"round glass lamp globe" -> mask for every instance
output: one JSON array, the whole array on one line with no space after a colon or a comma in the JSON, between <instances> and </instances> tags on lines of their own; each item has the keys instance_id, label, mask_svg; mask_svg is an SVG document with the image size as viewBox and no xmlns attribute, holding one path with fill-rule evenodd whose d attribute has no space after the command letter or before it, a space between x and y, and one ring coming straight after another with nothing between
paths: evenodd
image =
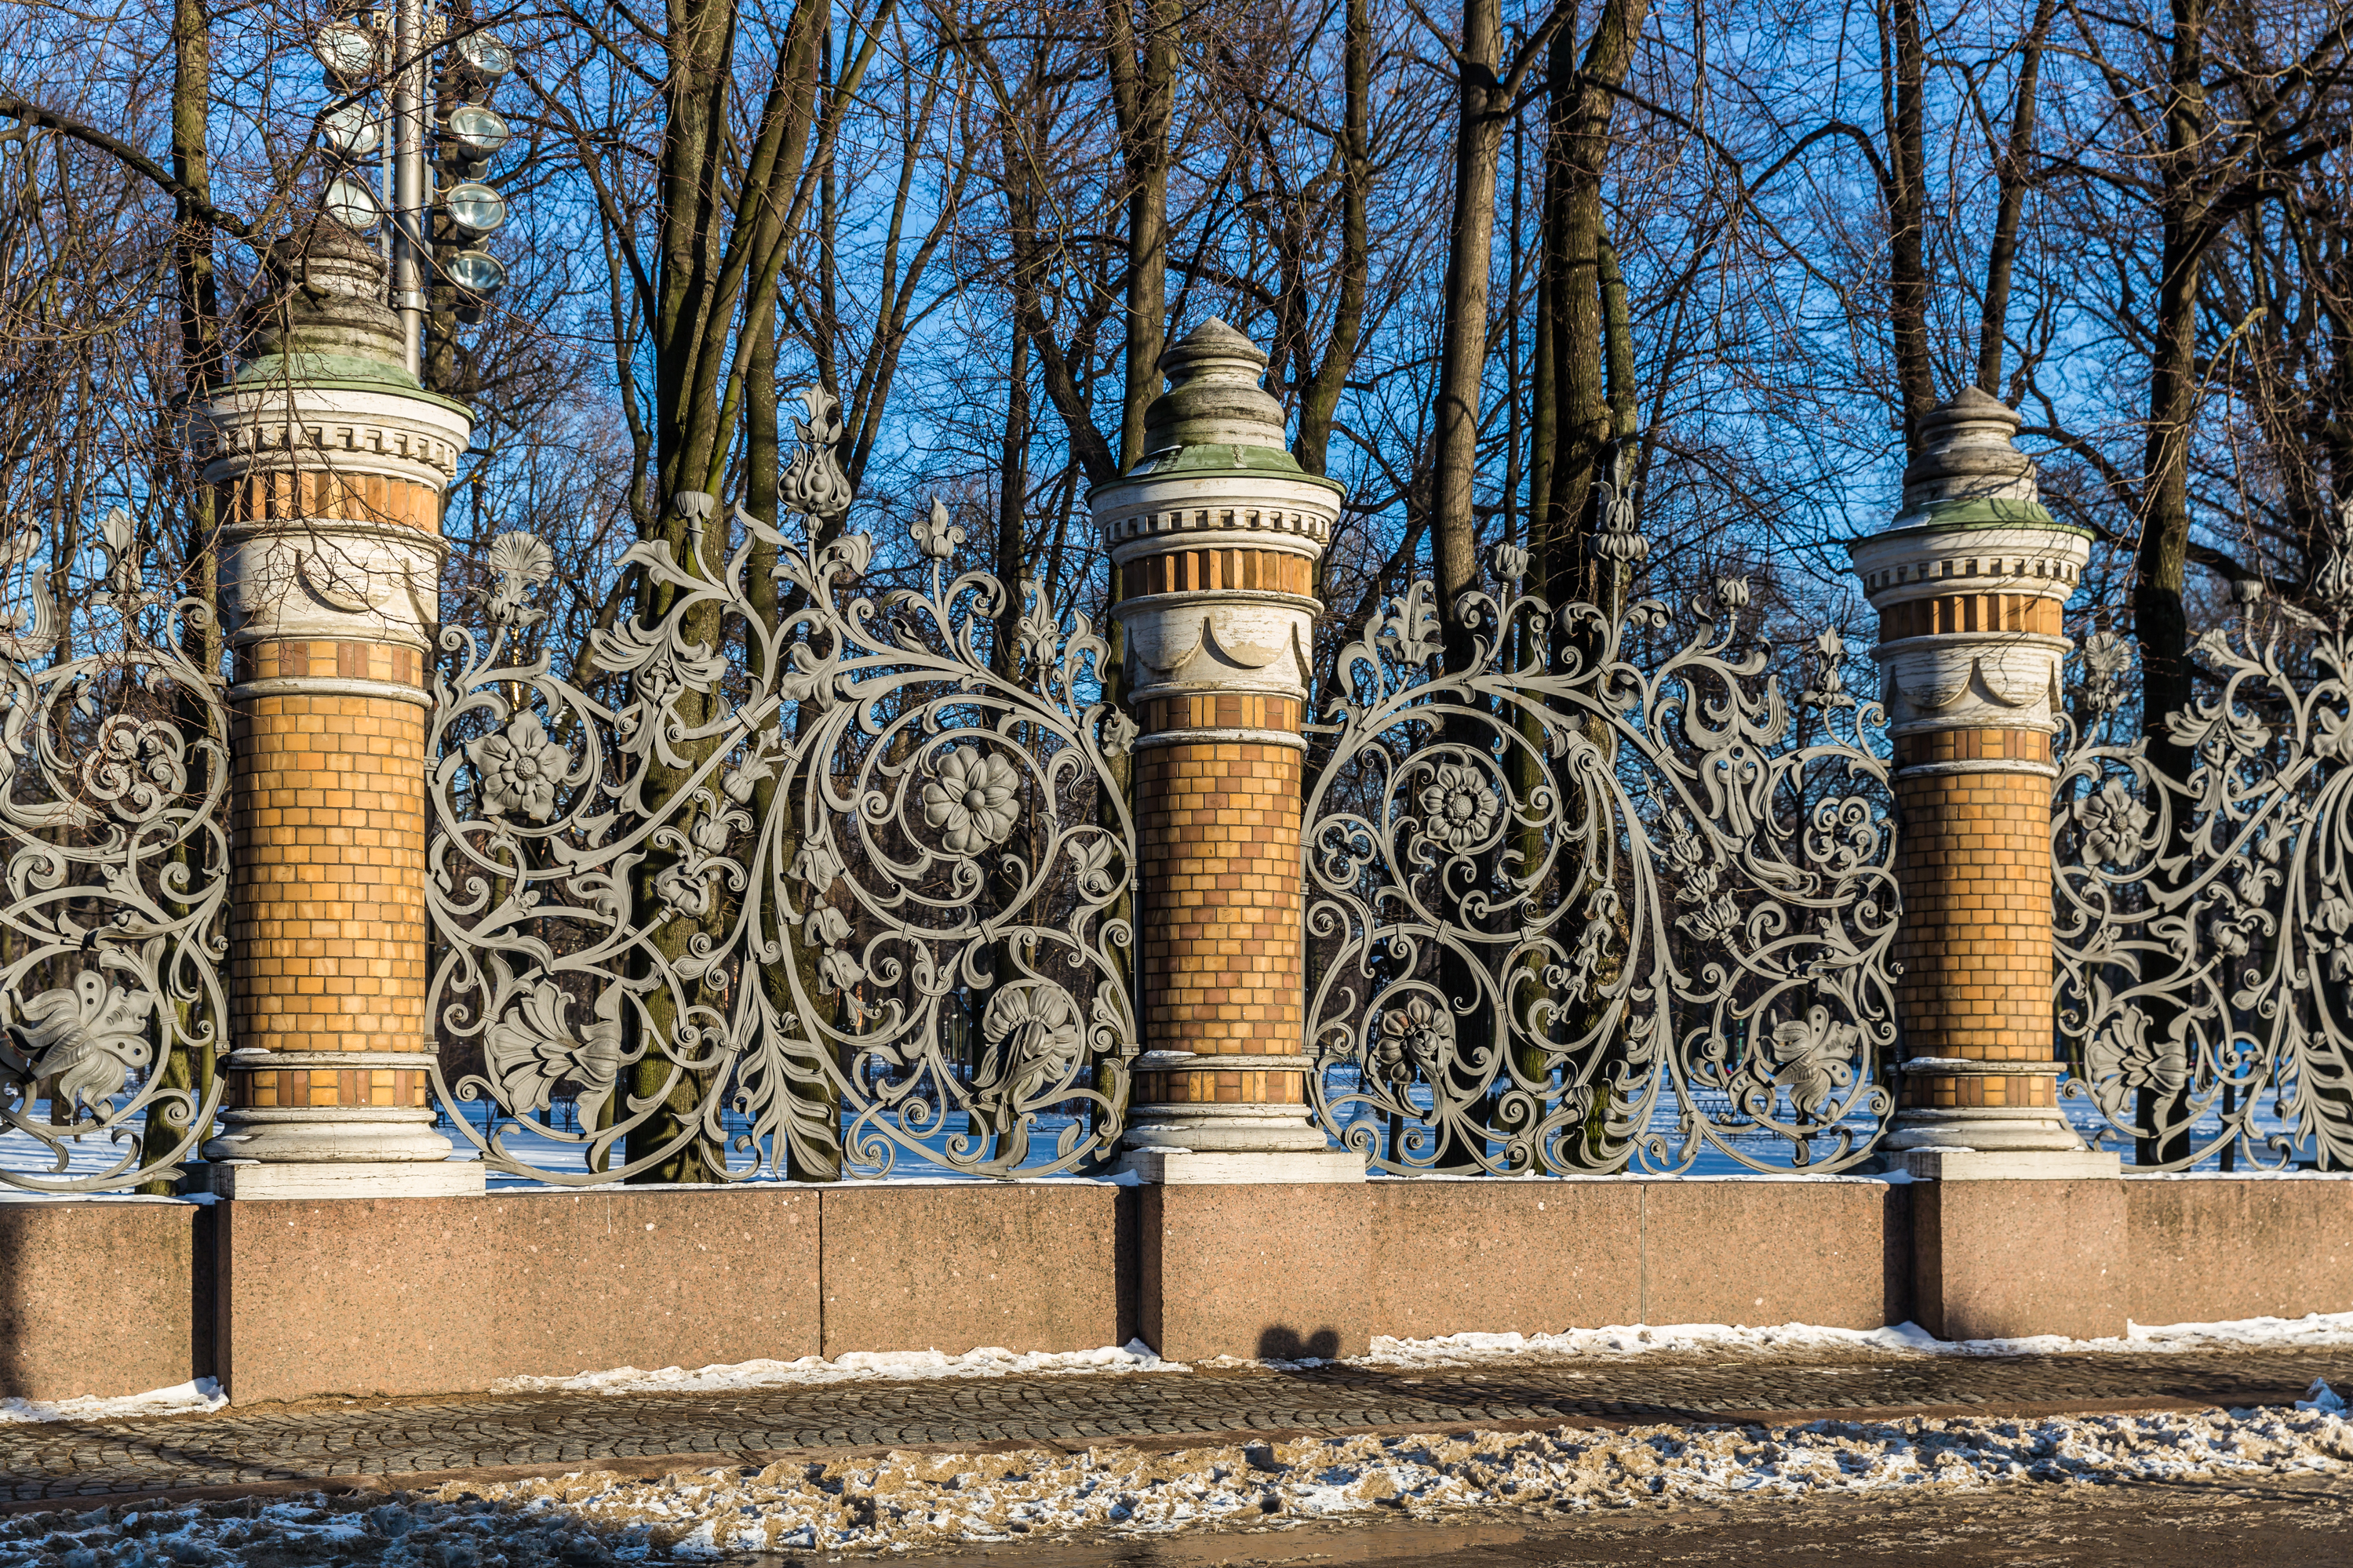
<instances>
[{"instance_id":1,"label":"round glass lamp globe","mask_svg":"<svg viewBox=\"0 0 2353 1568\"><path fill-rule=\"evenodd\" d=\"M366 154L377 145L380 133L378 125L364 104L352 102L326 115L321 125L322 139L332 151L347 157L357 157Z\"/></svg>"},{"instance_id":2,"label":"round glass lamp globe","mask_svg":"<svg viewBox=\"0 0 2353 1568\"><path fill-rule=\"evenodd\" d=\"M311 51L328 71L343 79L360 79L374 75L377 67L377 42L372 32L352 23L335 22L322 26L311 38Z\"/></svg>"},{"instance_id":3,"label":"round glass lamp globe","mask_svg":"<svg viewBox=\"0 0 2353 1568\"><path fill-rule=\"evenodd\" d=\"M364 182L347 176L340 176L329 183L322 203L327 216L351 228L364 232L374 227L381 216L381 205L375 192Z\"/></svg>"},{"instance_id":4,"label":"round glass lamp globe","mask_svg":"<svg viewBox=\"0 0 2353 1568\"><path fill-rule=\"evenodd\" d=\"M480 250L468 249L446 258L443 267L449 282L459 289L479 296L487 296L503 286L506 279L505 268L495 258Z\"/></svg>"},{"instance_id":5,"label":"round glass lamp globe","mask_svg":"<svg viewBox=\"0 0 2353 1568\"><path fill-rule=\"evenodd\" d=\"M486 106L468 104L460 106L450 114L445 128L445 136L471 154L486 159L496 155L511 138L511 129L502 117Z\"/></svg>"},{"instance_id":6,"label":"round glass lamp globe","mask_svg":"<svg viewBox=\"0 0 2353 1568\"><path fill-rule=\"evenodd\" d=\"M505 223L507 216L506 205L501 194L491 186L479 182L468 181L450 187L444 199L447 213L459 226L475 234L486 234L496 230Z\"/></svg>"},{"instance_id":7,"label":"round glass lamp globe","mask_svg":"<svg viewBox=\"0 0 2353 1568\"><path fill-rule=\"evenodd\" d=\"M470 68L485 79L495 80L512 69L514 62L513 55L503 43L491 34L478 32L462 37L454 47L459 57Z\"/></svg>"}]
</instances>

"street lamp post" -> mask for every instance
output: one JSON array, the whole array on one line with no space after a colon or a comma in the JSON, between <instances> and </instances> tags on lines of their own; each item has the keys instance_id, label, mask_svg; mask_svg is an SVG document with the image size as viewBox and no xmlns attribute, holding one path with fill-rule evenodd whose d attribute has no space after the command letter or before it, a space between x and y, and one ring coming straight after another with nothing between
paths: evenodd
<instances>
[{"instance_id":1,"label":"street lamp post","mask_svg":"<svg viewBox=\"0 0 2353 1568\"><path fill-rule=\"evenodd\" d=\"M389 304L398 318L404 366L413 377L422 377L428 289L446 287L459 296L459 321L470 324L480 321L486 298L504 284L505 268L479 244L507 219L505 199L481 178L512 133L505 121L483 101L498 79L512 68L513 57L503 42L472 27L456 34L432 0L392 0L387 9L328 21L312 37L312 49L332 86L361 95L323 120L321 137L336 168L322 202L328 216L362 232L385 223ZM365 100L370 91L382 97L382 123ZM380 162L374 178L364 168L372 153ZM448 255L438 254L437 237L455 247ZM437 162L452 179L436 181ZM434 57L448 50L437 72Z\"/></svg>"},{"instance_id":2,"label":"street lamp post","mask_svg":"<svg viewBox=\"0 0 2353 1568\"><path fill-rule=\"evenodd\" d=\"M391 104L394 134L391 287L400 323L406 368L414 375L421 373L425 310L424 278L431 252L426 226L427 204L425 152L425 54L427 42L424 0L395 0L392 36L394 79Z\"/></svg>"}]
</instances>

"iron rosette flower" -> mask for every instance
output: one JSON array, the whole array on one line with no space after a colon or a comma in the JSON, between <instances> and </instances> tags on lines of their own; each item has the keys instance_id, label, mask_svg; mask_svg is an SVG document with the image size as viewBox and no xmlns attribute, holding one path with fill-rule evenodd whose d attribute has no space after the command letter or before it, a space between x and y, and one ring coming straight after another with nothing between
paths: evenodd
<instances>
[{"instance_id":1,"label":"iron rosette flower","mask_svg":"<svg viewBox=\"0 0 2353 1568\"><path fill-rule=\"evenodd\" d=\"M940 831L942 844L951 854L962 858L975 857L1008 838L1018 817L1018 780L1011 762L996 750L977 745L948 747L935 764L934 779L924 784L920 795L926 825Z\"/></svg>"},{"instance_id":2,"label":"iron rosette flower","mask_svg":"<svg viewBox=\"0 0 2353 1568\"><path fill-rule=\"evenodd\" d=\"M554 815L555 793L569 765L568 752L547 735L536 713L527 710L515 715L503 730L467 742L463 749L480 778L484 810L494 816L519 815L534 823L545 823Z\"/></svg>"},{"instance_id":3,"label":"iron rosette flower","mask_svg":"<svg viewBox=\"0 0 2353 1568\"><path fill-rule=\"evenodd\" d=\"M1467 762L1441 762L1422 772L1423 784L1415 799L1420 809L1419 831L1455 855L1468 854L1486 846L1503 815L1500 793L1477 766Z\"/></svg>"},{"instance_id":4,"label":"iron rosette flower","mask_svg":"<svg viewBox=\"0 0 2353 1568\"><path fill-rule=\"evenodd\" d=\"M2112 775L2073 805L2073 815L2082 828L2087 859L2115 868L2127 867L2138 861L2147 846L2147 835L2154 816L2138 794L2124 778Z\"/></svg>"}]
</instances>

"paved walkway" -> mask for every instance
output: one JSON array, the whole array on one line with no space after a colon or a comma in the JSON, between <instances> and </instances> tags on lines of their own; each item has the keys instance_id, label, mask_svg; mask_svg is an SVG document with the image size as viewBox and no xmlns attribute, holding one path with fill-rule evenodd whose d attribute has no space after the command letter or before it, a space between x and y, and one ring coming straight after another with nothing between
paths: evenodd
<instances>
[{"instance_id":1,"label":"paved walkway","mask_svg":"<svg viewBox=\"0 0 2353 1568\"><path fill-rule=\"evenodd\" d=\"M996 1444L1073 1447L1108 1441L1529 1424L1767 1420L1926 1412L2036 1415L2084 1410L2283 1404L2301 1394L2316 1376L2353 1389L2353 1350L2131 1356L2095 1354L2003 1358L1835 1355L1719 1359L1662 1355L1413 1373L1334 1366L1307 1371L1044 1376L787 1386L723 1394L609 1396L574 1394L309 1405L110 1423L0 1426L0 1501L520 1468L548 1471L707 1458L762 1464L807 1449Z\"/></svg>"}]
</instances>

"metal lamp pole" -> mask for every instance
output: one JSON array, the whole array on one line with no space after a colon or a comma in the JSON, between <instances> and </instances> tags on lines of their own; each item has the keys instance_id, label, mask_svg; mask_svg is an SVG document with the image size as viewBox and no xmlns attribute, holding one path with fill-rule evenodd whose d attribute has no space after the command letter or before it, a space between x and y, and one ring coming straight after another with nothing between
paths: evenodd
<instances>
[{"instance_id":1,"label":"metal lamp pole","mask_svg":"<svg viewBox=\"0 0 2353 1568\"><path fill-rule=\"evenodd\" d=\"M424 275L427 258L424 85L427 39L424 0L395 0L392 55L396 68L393 89L392 302L399 317L406 368L413 376L421 374L422 335L425 313Z\"/></svg>"}]
</instances>

